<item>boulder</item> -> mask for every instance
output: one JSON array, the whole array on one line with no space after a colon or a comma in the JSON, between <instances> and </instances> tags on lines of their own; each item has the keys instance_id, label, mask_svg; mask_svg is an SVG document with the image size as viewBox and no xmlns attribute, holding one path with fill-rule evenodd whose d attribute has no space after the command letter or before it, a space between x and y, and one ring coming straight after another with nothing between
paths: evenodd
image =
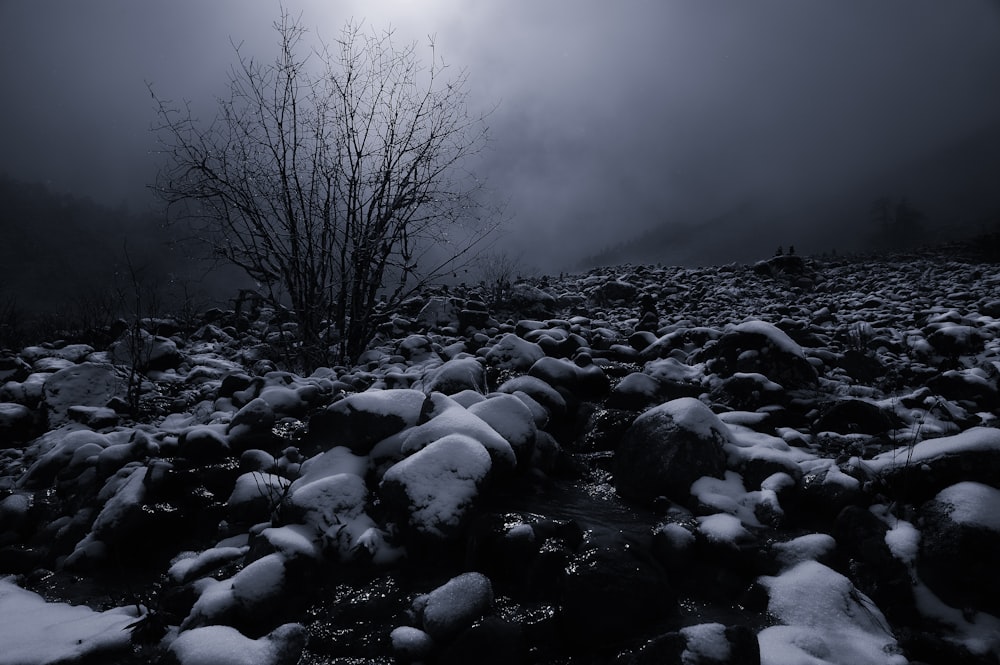
<instances>
[{"instance_id":1,"label":"boulder","mask_svg":"<svg viewBox=\"0 0 1000 665\"><path fill-rule=\"evenodd\" d=\"M494 598L491 581L483 574L476 572L468 572L453 578L443 585L426 594L417 597L413 602L412 609L422 629L436 641L442 642L456 636L478 619L491 612Z\"/></svg>"},{"instance_id":2,"label":"boulder","mask_svg":"<svg viewBox=\"0 0 1000 665\"><path fill-rule=\"evenodd\" d=\"M555 311L557 304L556 298L550 293L524 282L518 282L511 287L507 302L509 308L526 316L548 317Z\"/></svg>"},{"instance_id":3,"label":"boulder","mask_svg":"<svg viewBox=\"0 0 1000 665\"><path fill-rule=\"evenodd\" d=\"M977 609L995 615L1000 615L1000 579L995 573L995 563L1000 555L1000 489L976 482L961 482L944 489L921 508L923 528L917 564L918 575L940 598L953 607Z\"/></svg>"},{"instance_id":4,"label":"boulder","mask_svg":"<svg viewBox=\"0 0 1000 665\"><path fill-rule=\"evenodd\" d=\"M0 402L0 449L18 447L22 443L32 438L36 425L36 419L35 412L21 404L8 402Z\"/></svg>"},{"instance_id":5,"label":"boulder","mask_svg":"<svg viewBox=\"0 0 1000 665\"><path fill-rule=\"evenodd\" d=\"M385 510L407 532L419 539L450 540L457 538L472 516L472 510L491 469L491 457L482 444L466 435L450 434L430 444L389 468L383 476L379 490Z\"/></svg>"},{"instance_id":6,"label":"boulder","mask_svg":"<svg viewBox=\"0 0 1000 665\"><path fill-rule=\"evenodd\" d=\"M279 626L266 635L257 639L251 639L232 626L212 625L184 631L169 645L168 654L178 665L245 665L250 662L259 665L293 665L299 662L306 643L307 633L303 625L291 623Z\"/></svg>"},{"instance_id":7,"label":"boulder","mask_svg":"<svg viewBox=\"0 0 1000 665\"><path fill-rule=\"evenodd\" d=\"M843 434L863 433L873 435L884 434L893 428L893 422L889 415L876 405L861 399L844 399L835 401L830 405L825 407L821 415L815 423L815 430L822 432L835 432Z\"/></svg>"},{"instance_id":8,"label":"boulder","mask_svg":"<svg viewBox=\"0 0 1000 665\"><path fill-rule=\"evenodd\" d=\"M705 623L686 627L677 632L667 633L650 640L618 662L622 665L660 665L664 663L678 663L704 665L761 665L761 655L755 632L745 625L727 626L717 623Z\"/></svg>"},{"instance_id":9,"label":"boulder","mask_svg":"<svg viewBox=\"0 0 1000 665\"><path fill-rule=\"evenodd\" d=\"M45 381L43 401L48 415L50 428L70 422L69 408L76 405L103 407L117 394L124 391L124 382L117 377L112 366L94 363L80 363L55 372Z\"/></svg>"},{"instance_id":10,"label":"boulder","mask_svg":"<svg viewBox=\"0 0 1000 665\"><path fill-rule=\"evenodd\" d=\"M438 367L430 371L424 381L424 391L428 394L435 391L451 395L467 390L471 390L481 393L486 393L486 381L485 368L479 360L470 356L449 359Z\"/></svg>"},{"instance_id":11,"label":"boulder","mask_svg":"<svg viewBox=\"0 0 1000 665\"><path fill-rule=\"evenodd\" d=\"M714 344L705 346L702 351L696 354L696 360L707 362L708 369L724 378L732 376L737 372L761 374L787 389L815 388L819 382L816 371L806 358L801 347L784 332L773 325L764 321L752 320L728 328L724 335Z\"/></svg>"},{"instance_id":12,"label":"boulder","mask_svg":"<svg viewBox=\"0 0 1000 665\"><path fill-rule=\"evenodd\" d=\"M649 502L663 495L682 504L690 499L690 486L699 478L707 475L721 478L726 468L726 455L723 446L730 441L728 429L708 407L695 398L680 398L653 408L639 416L625 433L615 453L614 464L615 487L623 497L640 502Z\"/></svg>"},{"instance_id":13,"label":"boulder","mask_svg":"<svg viewBox=\"0 0 1000 665\"><path fill-rule=\"evenodd\" d=\"M327 446L333 445L344 446L359 454L367 454L376 443L415 425L421 420L427 397L422 391L407 389L391 389L387 390L374 390L351 395L330 405L324 410L312 416L309 422L307 440Z\"/></svg>"},{"instance_id":14,"label":"boulder","mask_svg":"<svg viewBox=\"0 0 1000 665\"><path fill-rule=\"evenodd\" d=\"M567 642L573 648L589 652L596 648L606 647L634 637L676 609L676 601L663 570L644 549L618 535L585 544L581 552L572 558L563 571L560 582L561 602L559 621Z\"/></svg>"}]
</instances>

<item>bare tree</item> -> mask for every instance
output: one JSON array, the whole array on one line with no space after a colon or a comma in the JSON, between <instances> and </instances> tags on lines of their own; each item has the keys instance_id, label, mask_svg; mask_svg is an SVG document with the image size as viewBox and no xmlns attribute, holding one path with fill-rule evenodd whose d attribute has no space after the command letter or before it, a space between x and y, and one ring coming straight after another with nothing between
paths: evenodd
<instances>
[{"instance_id":1,"label":"bare tree","mask_svg":"<svg viewBox=\"0 0 1000 665\"><path fill-rule=\"evenodd\" d=\"M279 54L273 62L263 63L243 54L238 45L227 96L219 100L218 115L207 127L197 123L187 105L181 110L154 95L159 122L156 128L167 160L155 186L169 206L194 223L217 256L245 270L273 304L287 303L296 317L306 367L330 361L332 331L340 341L335 350L342 360L357 358L373 334L380 302L392 306L421 286L469 260L499 223L500 217L477 199L482 184L463 168L467 159L485 146L487 131L483 116L468 111L465 72L446 80L444 63L433 58L427 67L417 57L415 44L397 46L391 31L375 32L349 22L334 43L307 50L301 24L284 13L274 26L279 36Z\"/></svg>"}]
</instances>

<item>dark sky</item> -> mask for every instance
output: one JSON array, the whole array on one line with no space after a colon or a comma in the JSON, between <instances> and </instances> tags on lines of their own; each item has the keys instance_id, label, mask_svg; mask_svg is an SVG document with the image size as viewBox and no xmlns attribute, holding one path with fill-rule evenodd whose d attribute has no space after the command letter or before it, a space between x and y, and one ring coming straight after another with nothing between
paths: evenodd
<instances>
[{"instance_id":1,"label":"dark sky","mask_svg":"<svg viewBox=\"0 0 1000 665\"><path fill-rule=\"evenodd\" d=\"M1000 205L996 187L982 183L1000 182L1000 8L998 0L621 0L425 0L286 0L285 6L326 39L333 39L346 18L363 19L373 27L394 26L401 38L423 42L434 33L438 53L456 68L467 67L473 103L484 110L499 102L490 120L492 144L476 170L508 205L512 220L507 242L525 249L525 260L549 272L661 223L696 223L747 209L747 232L770 246L778 233L794 234L802 246L848 214L864 218L871 195L906 196L941 223L950 223L955 199L962 198L966 217ZM112 204L145 205L155 163L149 126L154 120L146 80L165 98L191 100L201 117L211 116L213 95L222 93L233 56L230 38L263 57L272 54L277 3L236 0L0 0L0 79L2 83L0 172ZM748 244L738 239L711 259L748 260Z\"/></svg>"}]
</instances>

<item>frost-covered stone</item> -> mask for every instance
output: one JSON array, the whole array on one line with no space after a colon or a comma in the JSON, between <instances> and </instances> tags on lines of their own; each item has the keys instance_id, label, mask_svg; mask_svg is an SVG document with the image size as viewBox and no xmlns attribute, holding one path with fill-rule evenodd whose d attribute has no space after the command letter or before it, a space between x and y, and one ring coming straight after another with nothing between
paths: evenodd
<instances>
[{"instance_id":1,"label":"frost-covered stone","mask_svg":"<svg viewBox=\"0 0 1000 665\"><path fill-rule=\"evenodd\" d=\"M646 502L662 496L681 502L689 500L691 484L703 475L722 477L726 464L726 455L723 446L730 441L727 428L709 408L695 398L681 398L653 408L639 416L627 431L616 451L614 463L615 486L619 493L626 498Z\"/></svg>"}]
</instances>

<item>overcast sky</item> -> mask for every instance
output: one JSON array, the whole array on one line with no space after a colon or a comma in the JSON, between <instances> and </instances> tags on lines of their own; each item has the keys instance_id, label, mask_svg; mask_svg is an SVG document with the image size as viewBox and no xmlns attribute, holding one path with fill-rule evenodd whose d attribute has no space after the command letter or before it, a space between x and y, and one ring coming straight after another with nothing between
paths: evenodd
<instances>
[{"instance_id":1,"label":"overcast sky","mask_svg":"<svg viewBox=\"0 0 1000 665\"><path fill-rule=\"evenodd\" d=\"M286 0L285 6L318 34L331 40L349 17L396 29L400 37L425 44L433 33L439 55L456 68L468 68L472 103L485 110L499 103L490 120L492 145L477 168L498 196L509 201L510 242L525 247L527 261L551 271L656 224L708 220L748 204L770 212L829 205L885 183L885 194L934 209L936 192L906 174L914 163L925 167L941 152L1000 132L1000 4L994 0L446 0ZM143 205L155 165L149 128L154 119L147 81L166 99L190 99L203 116L211 115L211 96L222 93L233 54L230 39L265 57L273 53L278 3L241 0L0 0L0 78L2 82L0 172L113 204ZM1000 153L976 153L974 171L1000 173ZM740 247L732 247L732 260L745 260ZM867 202L859 200L856 214L865 216ZM811 221L801 221L804 239Z\"/></svg>"}]
</instances>

